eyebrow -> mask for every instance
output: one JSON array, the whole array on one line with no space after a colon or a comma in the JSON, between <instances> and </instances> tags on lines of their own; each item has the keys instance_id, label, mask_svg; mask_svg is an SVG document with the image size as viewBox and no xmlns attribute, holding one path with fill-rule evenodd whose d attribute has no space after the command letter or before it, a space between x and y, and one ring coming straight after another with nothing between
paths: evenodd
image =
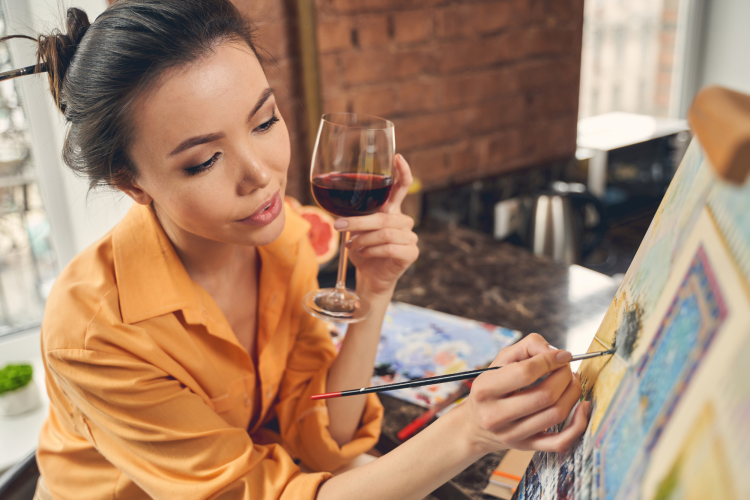
<instances>
[{"instance_id":1,"label":"eyebrow","mask_svg":"<svg viewBox=\"0 0 750 500\"><path fill-rule=\"evenodd\" d=\"M181 143L170 153L169 153L168 157L172 157L182 152L195 146L215 141L225 137L225 133L213 133L200 136L193 137L186 140Z\"/></svg>"},{"instance_id":2,"label":"eyebrow","mask_svg":"<svg viewBox=\"0 0 750 500\"><path fill-rule=\"evenodd\" d=\"M257 112L261 108L274 92L274 88L266 88L260 95L258 100L248 116L247 121L249 122Z\"/></svg>"},{"instance_id":3,"label":"eyebrow","mask_svg":"<svg viewBox=\"0 0 750 500\"><path fill-rule=\"evenodd\" d=\"M199 145L215 141L223 138L227 135L222 132L197 136L187 139L180 143L174 150L169 153L167 157L170 158L186 150ZM258 100L249 114L246 120L249 122L257 112L273 94L274 90L271 88L266 88L260 95Z\"/></svg>"}]
</instances>

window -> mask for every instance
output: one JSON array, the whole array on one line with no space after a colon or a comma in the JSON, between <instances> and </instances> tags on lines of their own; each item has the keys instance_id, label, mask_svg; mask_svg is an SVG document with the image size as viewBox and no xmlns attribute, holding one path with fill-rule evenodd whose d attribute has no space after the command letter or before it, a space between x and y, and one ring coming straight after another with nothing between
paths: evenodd
<instances>
[{"instance_id":1,"label":"window","mask_svg":"<svg viewBox=\"0 0 750 500\"><path fill-rule=\"evenodd\" d=\"M45 301L57 272L57 265L51 241L50 225L44 209L36 177L29 133L18 79L0 82L0 336L6 334L38 325L42 319ZM0 46L0 71L7 71L15 67L6 43L2 42ZM5 36L6 26L2 3L0 6L0 35Z\"/></svg>"},{"instance_id":2,"label":"window","mask_svg":"<svg viewBox=\"0 0 750 500\"><path fill-rule=\"evenodd\" d=\"M671 84L675 54L675 34L677 30L677 14L678 0L636 0L625 2L618 0L600 0L600 2L584 2L584 32L592 34L583 38L580 110L578 117L582 118L614 111L621 111L667 117L670 108ZM596 98L597 89L605 89L612 97Z\"/></svg>"}]
</instances>

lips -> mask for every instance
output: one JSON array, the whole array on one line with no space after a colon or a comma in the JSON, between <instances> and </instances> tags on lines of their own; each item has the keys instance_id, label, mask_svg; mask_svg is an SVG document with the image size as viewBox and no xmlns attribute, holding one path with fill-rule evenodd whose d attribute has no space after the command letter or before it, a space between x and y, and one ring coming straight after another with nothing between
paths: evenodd
<instances>
[{"instance_id":1,"label":"lips","mask_svg":"<svg viewBox=\"0 0 750 500\"><path fill-rule=\"evenodd\" d=\"M279 215L283 207L279 192L277 191L270 199L264 202L258 210L248 217L239 221L244 224L255 226L264 226L274 221Z\"/></svg>"}]
</instances>

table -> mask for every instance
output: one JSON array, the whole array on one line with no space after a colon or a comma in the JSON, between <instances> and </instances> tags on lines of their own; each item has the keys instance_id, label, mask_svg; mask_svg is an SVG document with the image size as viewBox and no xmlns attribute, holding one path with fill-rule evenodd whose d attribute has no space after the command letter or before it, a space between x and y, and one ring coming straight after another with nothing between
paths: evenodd
<instances>
[{"instance_id":1,"label":"table","mask_svg":"<svg viewBox=\"0 0 750 500\"><path fill-rule=\"evenodd\" d=\"M622 112L612 112L583 119L579 121L577 143L579 148L591 149L593 155L589 161L588 180L588 188L596 196L601 198L605 196L607 181L607 169L609 152L623 147L684 132L689 130L688 120L683 120L655 117ZM688 141L683 141L683 148L687 148ZM678 155L680 159L685 153L684 149Z\"/></svg>"},{"instance_id":2,"label":"table","mask_svg":"<svg viewBox=\"0 0 750 500\"><path fill-rule=\"evenodd\" d=\"M418 229L420 258L399 282L393 299L400 301L519 330L525 335L534 332L542 334L552 345L578 354L586 351L617 289L618 283L609 277L578 266L565 267L548 259L535 256L525 249L508 243L498 242L485 234L457 226L433 225ZM481 493L504 453L493 453L481 459L433 494L439 499L494 499ZM387 395L379 395L386 411L382 435L378 450L386 452L398 445L396 433L425 410Z\"/></svg>"},{"instance_id":3,"label":"table","mask_svg":"<svg viewBox=\"0 0 750 500\"><path fill-rule=\"evenodd\" d=\"M0 416L0 469L0 473L11 467L24 458L37 447L39 432L49 412L49 400L47 396L44 375L44 367L40 350L40 332L37 328L23 333L15 333L4 338L0 337L0 368L11 362L22 362L31 364L33 368L33 380L39 390L42 403L40 407L30 412L14 416Z\"/></svg>"}]
</instances>

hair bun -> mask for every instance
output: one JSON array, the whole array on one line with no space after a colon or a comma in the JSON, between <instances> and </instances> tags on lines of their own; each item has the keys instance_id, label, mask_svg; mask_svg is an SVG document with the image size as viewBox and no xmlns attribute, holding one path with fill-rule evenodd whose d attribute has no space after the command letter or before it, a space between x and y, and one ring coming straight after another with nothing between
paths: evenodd
<instances>
[{"instance_id":1,"label":"hair bun","mask_svg":"<svg viewBox=\"0 0 750 500\"><path fill-rule=\"evenodd\" d=\"M66 34L56 29L49 35L39 35L38 42L37 63L46 65L51 92L58 108L64 113L65 105L62 99L62 90L65 74L80 42L89 28L90 23L85 12L77 8L68 8L66 19Z\"/></svg>"}]
</instances>

